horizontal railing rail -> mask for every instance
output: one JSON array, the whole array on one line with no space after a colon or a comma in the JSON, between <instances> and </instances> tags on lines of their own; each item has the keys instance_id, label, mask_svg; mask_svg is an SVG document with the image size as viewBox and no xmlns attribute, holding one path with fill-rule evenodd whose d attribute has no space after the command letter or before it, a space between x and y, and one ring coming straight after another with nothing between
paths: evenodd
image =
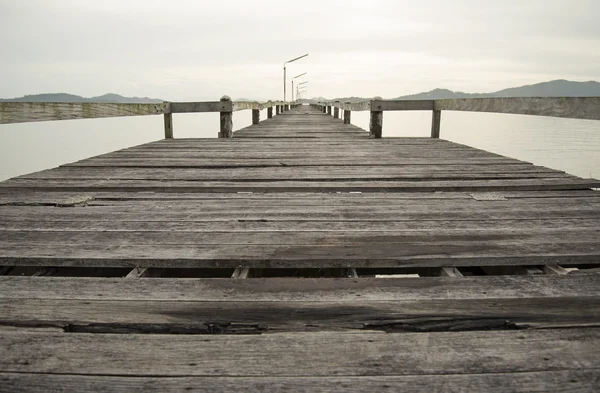
<instances>
[{"instance_id":1,"label":"horizontal railing rail","mask_svg":"<svg viewBox=\"0 0 600 393\"><path fill-rule=\"evenodd\" d=\"M281 114L297 104L280 101L255 102L243 101L233 101L225 95L220 101L200 102L128 103L80 103L46 102L0 102L0 124L7 124L62 120L87 119L133 116L164 115L165 138L173 138L173 130L172 113L198 113L219 112L221 117L221 125L218 137L231 137L233 124L232 113L236 111L252 110L252 124L258 124L260 120L260 111L267 108L267 118L272 118L274 107L277 114Z\"/></svg>"},{"instance_id":2,"label":"horizontal railing rail","mask_svg":"<svg viewBox=\"0 0 600 393\"><path fill-rule=\"evenodd\" d=\"M432 111L432 122L431 137L439 138L441 123L441 110L483 112L530 115L595 120L600 120L600 97L509 97L507 98L479 98L457 99L421 100L389 100L375 99L353 103L347 102L332 101L313 104L325 113L331 114L338 119L340 110L344 111L343 117L345 122L349 122L352 111L371 111L369 131L372 138L382 138L383 111L404 111L427 110Z\"/></svg>"}]
</instances>

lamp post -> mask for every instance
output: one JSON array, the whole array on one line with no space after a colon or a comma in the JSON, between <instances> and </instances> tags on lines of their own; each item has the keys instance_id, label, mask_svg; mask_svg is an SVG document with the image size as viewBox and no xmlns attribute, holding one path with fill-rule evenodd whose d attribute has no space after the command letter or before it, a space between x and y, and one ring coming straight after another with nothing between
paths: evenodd
<instances>
[{"instance_id":1,"label":"lamp post","mask_svg":"<svg viewBox=\"0 0 600 393\"><path fill-rule=\"evenodd\" d=\"M291 60L285 62L283 68L283 82L284 98L284 102L286 102L286 66L287 64L298 60L307 56L309 55L307 54L300 56Z\"/></svg>"},{"instance_id":2,"label":"lamp post","mask_svg":"<svg viewBox=\"0 0 600 393\"><path fill-rule=\"evenodd\" d=\"M292 102L294 102L294 79L298 78L307 74L307 72L302 73L292 78L292 82L291 80L292 86Z\"/></svg>"}]
</instances>

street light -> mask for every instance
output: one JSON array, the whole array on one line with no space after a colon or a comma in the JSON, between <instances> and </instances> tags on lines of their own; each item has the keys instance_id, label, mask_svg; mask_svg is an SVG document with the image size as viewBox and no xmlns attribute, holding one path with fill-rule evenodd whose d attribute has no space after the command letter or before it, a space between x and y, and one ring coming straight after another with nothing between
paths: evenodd
<instances>
[{"instance_id":1,"label":"street light","mask_svg":"<svg viewBox=\"0 0 600 393\"><path fill-rule=\"evenodd\" d=\"M307 74L307 72L302 73L292 78L292 82L291 80L292 86L292 102L294 102L294 79L298 78Z\"/></svg>"},{"instance_id":2,"label":"street light","mask_svg":"<svg viewBox=\"0 0 600 393\"><path fill-rule=\"evenodd\" d=\"M283 81L284 99L284 103L286 100L286 66L287 64L298 60L307 56L308 56L308 54L304 54L306 55L303 55L288 61L284 63L283 70Z\"/></svg>"}]
</instances>

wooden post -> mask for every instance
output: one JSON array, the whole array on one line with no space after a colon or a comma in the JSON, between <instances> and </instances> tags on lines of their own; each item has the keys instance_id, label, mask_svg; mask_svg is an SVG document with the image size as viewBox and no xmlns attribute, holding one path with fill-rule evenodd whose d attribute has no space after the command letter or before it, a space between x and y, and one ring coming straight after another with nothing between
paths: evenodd
<instances>
[{"instance_id":1,"label":"wooden post","mask_svg":"<svg viewBox=\"0 0 600 393\"><path fill-rule=\"evenodd\" d=\"M335 119L338 119L339 117L339 109L336 105L334 108L334 115L333 115Z\"/></svg>"},{"instance_id":2,"label":"wooden post","mask_svg":"<svg viewBox=\"0 0 600 393\"><path fill-rule=\"evenodd\" d=\"M435 109L431 112L433 112L432 117L432 121L431 138L439 138L440 133L441 117L441 110L435 110Z\"/></svg>"},{"instance_id":3,"label":"wooden post","mask_svg":"<svg viewBox=\"0 0 600 393\"><path fill-rule=\"evenodd\" d=\"M260 110L256 109L252 109L252 124L259 124L260 120Z\"/></svg>"},{"instance_id":4,"label":"wooden post","mask_svg":"<svg viewBox=\"0 0 600 393\"><path fill-rule=\"evenodd\" d=\"M220 131L218 137L221 138L231 138L233 133L233 123L232 118L233 114L230 110L230 112L220 112ZM231 98L227 96L223 96L220 100L222 102L231 102Z\"/></svg>"},{"instance_id":5,"label":"wooden post","mask_svg":"<svg viewBox=\"0 0 600 393\"><path fill-rule=\"evenodd\" d=\"M267 118L270 119L273 117L273 107L268 107L267 110Z\"/></svg>"},{"instance_id":6,"label":"wooden post","mask_svg":"<svg viewBox=\"0 0 600 393\"><path fill-rule=\"evenodd\" d=\"M351 111L349 110L344 110L344 124L351 124ZM350 105L350 102L346 102L347 105Z\"/></svg>"},{"instance_id":7,"label":"wooden post","mask_svg":"<svg viewBox=\"0 0 600 393\"><path fill-rule=\"evenodd\" d=\"M378 139L382 137L382 132L383 112L380 110L373 110L376 106L376 102L382 99L377 97L371 101L370 124L370 137Z\"/></svg>"},{"instance_id":8,"label":"wooden post","mask_svg":"<svg viewBox=\"0 0 600 393\"><path fill-rule=\"evenodd\" d=\"M164 116L164 123L165 139L172 139L173 137L173 128L172 117L172 113L165 113Z\"/></svg>"},{"instance_id":9,"label":"wooden post","mask_svg":"<svg viewBox=\"0 0 600 393\"><path fill-rule=\"evenodd\" d=\"M327 114L330 115L332 114L331 106L328 105L327 108Z\"/></svg>"}]
</instances>

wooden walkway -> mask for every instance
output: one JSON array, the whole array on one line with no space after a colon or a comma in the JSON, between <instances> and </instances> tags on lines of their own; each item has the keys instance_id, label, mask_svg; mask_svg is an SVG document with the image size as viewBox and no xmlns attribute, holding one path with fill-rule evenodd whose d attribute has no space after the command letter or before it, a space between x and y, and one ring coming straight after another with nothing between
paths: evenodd
<instances>
[{"instance_id":1,"label":"wooden walkway","mask_svg":"<svg viewBox=\"0 0 600 393\"><path fill-rule=\"evenodd\" d=\"M459 392L556 391L599 392L600 388L600 193L589 189L600 183L447 141L427 138L370 139L367 132L305 105L234 133L232 139L174 139L150 143L0 182L0 392L65 390L78 391L295 391L454 391ZM419 278L379 278L391 274L419 274Z\"/></svg>"}]
</instances>

